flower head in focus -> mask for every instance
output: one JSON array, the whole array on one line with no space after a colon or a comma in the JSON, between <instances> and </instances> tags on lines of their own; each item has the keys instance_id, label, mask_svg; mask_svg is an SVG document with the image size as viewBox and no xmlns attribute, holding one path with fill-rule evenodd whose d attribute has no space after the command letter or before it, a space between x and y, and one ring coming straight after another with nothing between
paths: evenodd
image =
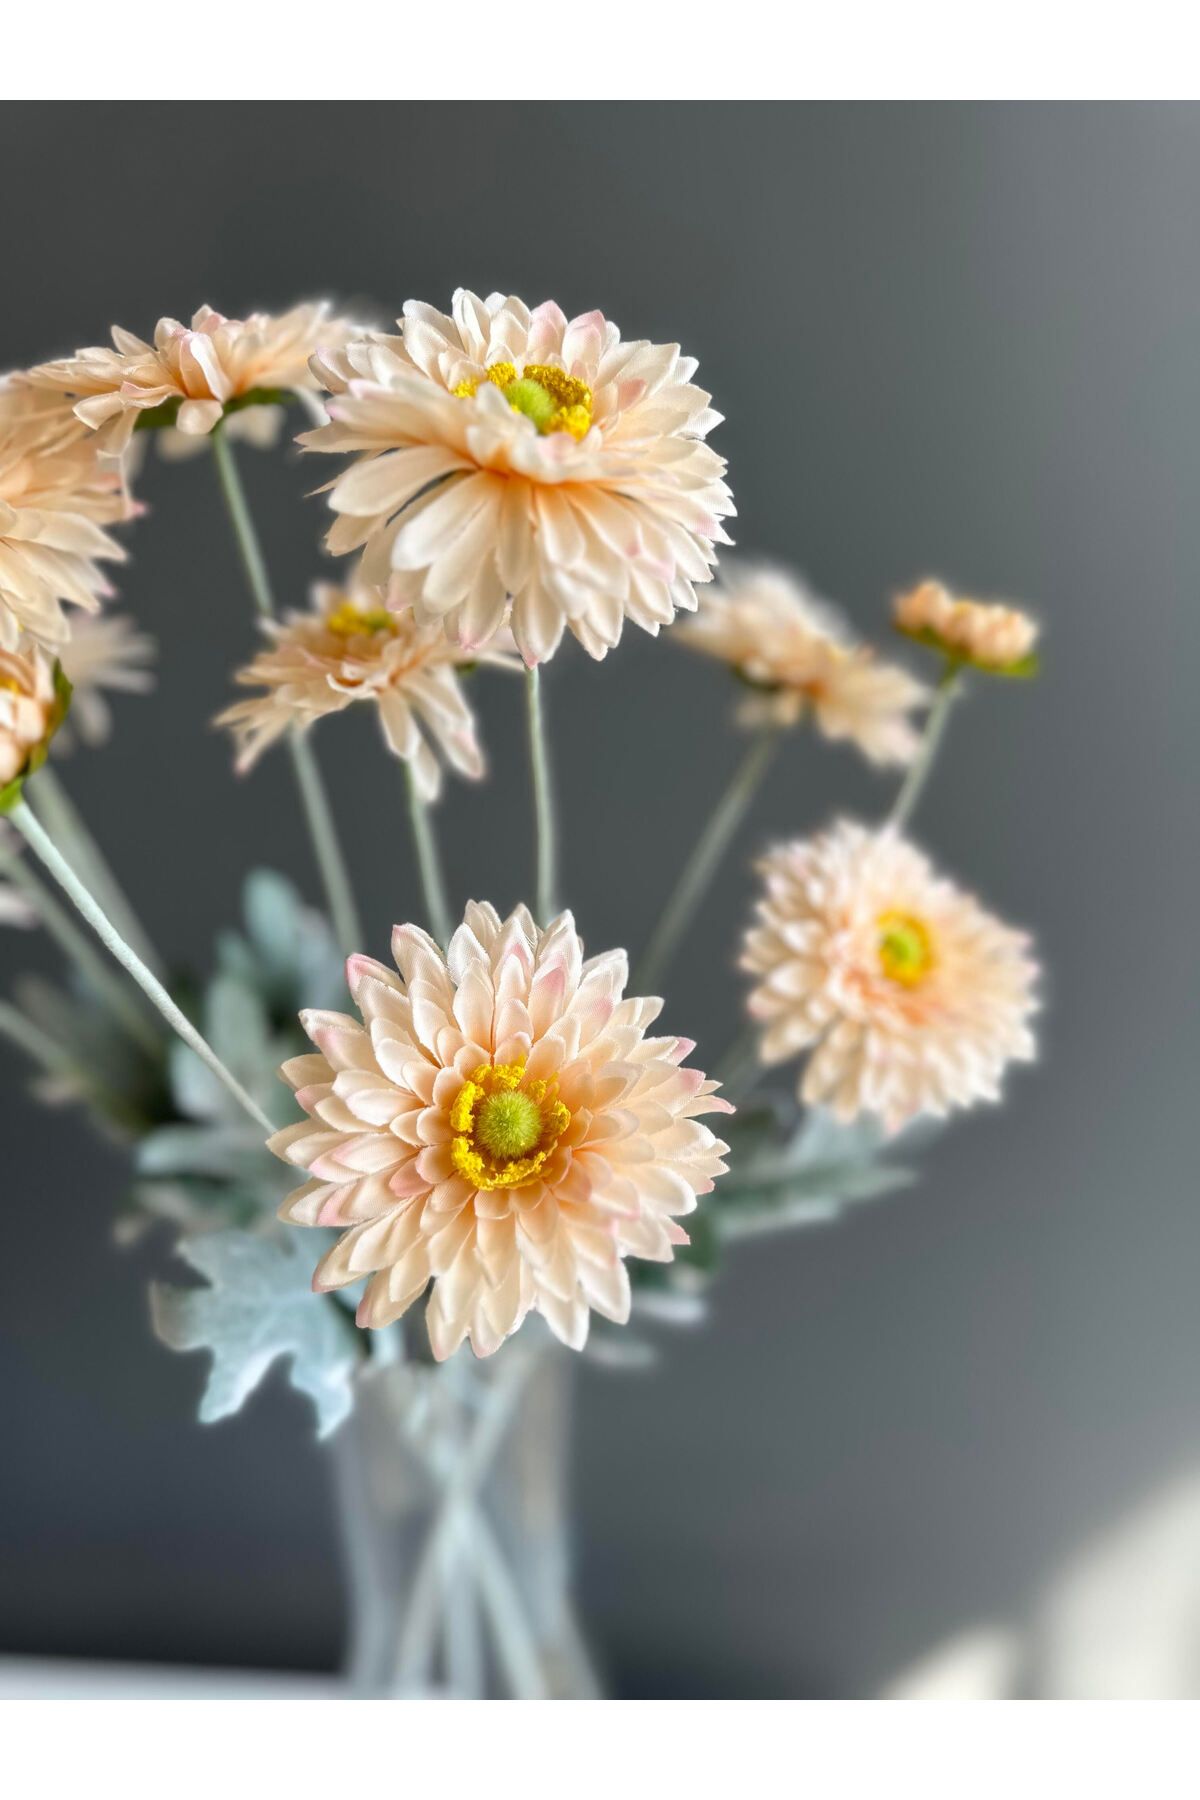
<instances>
[{"instance_id":1,"label":"flower head in focus","mask_svg":"<svg viewBox=\"0 0 1200 1800\"><path fill-rule=\"evenodd\" d=\"M332 352L349 338L353 327L329 316L327 304L302 304L281 315L259 313L233 320L204 305L193 315L190 327L170 317L159 319L152 344L117 326L112 329L113 347L86 347L71 357L42 364L28 372L29 381L69 398L80 421L97 432L105 450L123 452L140 420L169 425L186 437L206 437L229 411L260 404L276 407L291 394L317 393L308 360L318 351Z\"/></svg>"},{"instance_id":2,"label":"flower head in focus","mask_svg":"<svg viewBox=\"0 0 1200 1800\"><path fill-rule=\"evenodd\" d=\"M232 729L238 742L238 770L248 770L268 746L294 727L305 727L360 700L375 703L388 748L411 765L419 793L430 800L441 790L441 769L435 747L458 773L476 779L485 771L473 717L456 671L467 661L518 666L502 639L467 658L437 626L419 625L412 614L388 610L387 593L356 578L348 590L321 583L314 588L312 610L263 624L271 644L234 677L239 685L264 688L263 694L234 704L215 721Z\"/></svg>"},{"instance_id":3,"label":"flower head in focus","mask_svg":"<svg viewBox=\"0 0 1200 1800\"><path fill-rule=\"evenodd\" d=\"M36 390L19 377L0 378L0 646L15 651L24 634L54 653L69 635L64 602L94 611L111 590L100 566L103 561L124 561L124 550L101 528L130 516L116 464L99 454L93 436L60 400Z\"/></svg>"},{"instance_id":4,"label":"flower head in focus","mask_svg":"<svg viewBox=\"0 0 1200 1800\"><path fill-rule=\"evenodd\" d=\"M618 328L596 311L570 320L550 301L530 310L519 298L457 291L450 317L418 301L405 304L400 337L366 337L313 364L331 393L330 423L300 440L313 450L356 453L356 460L330 483L330 504L338 516L327 542L339 554L365 545L369 579L382 582L397 574L394 601L412 607L421 623L441 622L467 648L488 641L511 610L512 635L530 666L551 657L568 627L591 656L601 658L619 641L626 616L652 634L695 603L693 583L709 581L717 544L728 542L720 521L733 511L722 460L703 440L720 419L691 379L697 365L674 346L622 340Z\"/></svg>"},{"instance_id":5,"label":"flower head in focus","mask_svg":"<svg viewBox=\"0 0 1200 1800\"><path fill-rule=\"evenodd\" d=\"M893 615L896 628L902 633L941 652L952 664L966 663L987 673L1025 676L1036 672L1035 645L1039 629L1036 620L1014 607L955 597L938 581L928 580L895 600Z\"/></svg>"},{"instance_id":6,"label":"flower head in focus","mask_svg":"<svg viewBox=\"0 0 1200 1800\"><path fill-rule=\"evenodd\" d=\"M935 871L922 853L896 834L843 821L811 840L789 843L772 850L760 865L765 885L739 964L758 978L748 1001L751 1016L762 1023L761 1061L777 1063L811 1051L798 1091L805 1102L827 1107L842 1121L869 1111L894 1130L921 1113L943 1115L952 1108L999 1098L1001 1076L1008 1061L1032 1059L1035 1047L1030 1027L1037 970L1026 935L1007 926Z\"/></svg>"},{"instance_id":7,"label":"flower head in focus","mask_svg":"<svg viewBox=\"0 0 1200 1800\"><path fill-rule=\"evenodd\" d=\"M746 565L727 578L724 564L721 581L703 596L696 616L681 627L680 640L684 645L725 662L753 689L738 710L743 724L792 726L809 716L826 738L852 741L873 763L905 763L914 756L919 740L908 715L929 700L928 690L900 666L879 660L872 649L852 640L836 611L814 597L793 575L765 565Z\"/></svg>"},{"instance_id":8,"label":"flower head in focus","mask_svg":"<svg viewBox=\"0 0 1200 1800\"><path fill-rule=\"evenodd\" d=\"M55 740L56 751L71 748L76 739L92 748L107 741L112 724L108 693L149 693L155 680L147 665L155 659L157 645L149 635L139 631L129 615L110 614L97 617L86 616L76 621L71 636L61 649L60 663L73 689L70 721Z\"/></svg>"},{"instance_id":9,"label":"flower head in focus","mask_svg":"<svg viewBox=\"0 0 1200 1800\"><path fill-rule=\"evenodd\" d=\"M337 1013L304 1013L301 1020L318 1050L283 1067L308 1118L274 1136L270 1148L312 1176L280 1209L294 1224L340 1228L343 1235L317 1266L313 1287L324 1292L370 1277L357 1316L363 1326L394 1322L434 1282L425 1318L434 1355L443 1360L467 1338L478 1356L490 1354L534 1311L572 1348L584 1345L591 1309L622 1323L631 1303L625 1256L668 1262L687 1235L677 1223L723 1171L725 1148L698 1116L731 1109L699 1071L684 1066L689 1040L646 1036L662 1002L624 997L626 954L617 950L586 961L569 912L541 931L523 906L503 922L491 906L471 903L445 954L414 926L396 927L392 947L401 975L361 955L350 958L346 973L363 1022Z\"/></svg>"},{"instance_id":10,"label":"flower head in focus","mask_svg":"<svg viewBox=\"0 0 1200 1800\"><path fill-rule=\"evenodd\" d=\"M23 779L36 770L45 759L49 743L65 715L70 699L70 685L59 669L35 644L21 651L0 650L0 811L7 810L19 797Z\"/></svg>"}]
</instances>

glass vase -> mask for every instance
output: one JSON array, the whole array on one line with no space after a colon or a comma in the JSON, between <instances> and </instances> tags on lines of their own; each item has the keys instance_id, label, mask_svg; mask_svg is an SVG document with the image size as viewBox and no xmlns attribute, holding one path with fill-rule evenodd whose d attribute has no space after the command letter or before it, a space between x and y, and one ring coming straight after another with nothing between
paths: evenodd
<instances>
[{"instance_id":1,"label":"glass vase","mask_svg":"<svg viewBox=\"0 0 1200 1800\"><path fill-rule=\"evenodd\" d=\"M558 1345L536 1341L507 1343L494 1357L478 1362L465 1348L442 1367L408 1361L370 1368L359 1380L355 1409L331 1443L344 1545L348 1605L347 1684L357 1697L597 1698L600 1690L572 1605L568 1468L572 1359Z\"/></svg>"}]
</instances>

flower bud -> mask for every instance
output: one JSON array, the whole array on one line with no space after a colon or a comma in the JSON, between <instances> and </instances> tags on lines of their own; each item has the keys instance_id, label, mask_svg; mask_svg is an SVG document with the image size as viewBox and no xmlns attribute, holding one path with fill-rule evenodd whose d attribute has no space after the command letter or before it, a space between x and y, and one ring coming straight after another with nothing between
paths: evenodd
<instances>
[{"instance_id":1,"label":"flower bud","mask_svg":"<svg viewBox=\"0 0 1200 1800\"><path fill-rule=\"evenodd\" d=\"M941 583L929 580L896 599L893 622L902 633L934 647L955 662L965 662L988 672L1033 673L1030 663L1039 628L1032 618L1016 608L954 597Z\"/></svg>"},{"instance_id":2,"label":"flower bud","mask_svg":"<svg viewBox=\"0 0 1200 1800\"><path fill-rule=\"evenodd\" d=\"M20 781L42 763L50 740L67 711L70 689L60 670L35 648L25 652L0 650L0 810L17 797Z\"/></svg>"}]
</instances>

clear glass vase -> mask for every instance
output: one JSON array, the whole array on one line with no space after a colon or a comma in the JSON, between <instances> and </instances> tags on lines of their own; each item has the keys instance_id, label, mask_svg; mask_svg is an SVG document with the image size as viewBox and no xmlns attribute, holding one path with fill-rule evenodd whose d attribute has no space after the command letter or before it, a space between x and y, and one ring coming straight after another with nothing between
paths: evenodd
<instances>
[{"instance_id":1,"label":"clear glass vase","mask_svg":"<svg viewBox=\"0 0 1200 1800\"><path fill-rule=\"evenodd\" d=\"M440 1368L410 1361L370 1369L359 1381L355 1410L331 1442L344 1542L348 1606L347 1683L356 1697L439 1695L476 1698L597 1698L600 1689L572 1607L568 1474L571 1356L547 1341L515 1341L482 1363L463 1350Z\"/></svg>"}]
</instances>

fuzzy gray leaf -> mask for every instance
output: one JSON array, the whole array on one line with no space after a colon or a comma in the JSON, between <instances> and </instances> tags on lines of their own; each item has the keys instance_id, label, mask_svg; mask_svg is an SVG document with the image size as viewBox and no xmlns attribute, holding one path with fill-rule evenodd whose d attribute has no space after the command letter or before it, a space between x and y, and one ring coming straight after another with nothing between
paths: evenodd
<instances>
[{"instance_id":1,"label":"fuzzy gray leaf","mask_svg":"<svg viewBox=\"0 0 1200 1800\"><path fill-rule=\"evenodd\" d=\"M316 1410L319 1436L328 1436L348 1413L352 1403L350 1385L357 1359L353 1328L333 1304L311 1292L311 1250L286 1238L267 1237L231 1230L181 1240L177 1253L210 1284L187 1290L156 1282L151 1289L152 1322L157 1336L178 1352L205 1348L212 1356L212 1367L199 1410L200 1421L211 1422L237 1412L277 1358L289 1357L291 1385L309 1396Z\"/></svg>"},{"instance_id":2,"label":"fuzzy gray leaf","mask_svg":"<svg viewBox=\"0 0 1200 1800\"><path fill-rule=\"evenodd\" d=\"M720 1237L728 1240L827 1223L839 1217L848 1205L875 1197L911 1183L913 1176L909 1170L877 1160L888 1139L877 1121L866 1119L844 1126L827 1113L815 1111L807 1116L782 1154L753 1161L745 1168L736 1168L717 1189L720 1201L715 1220Z\"/></svg>"}]
</instances>

